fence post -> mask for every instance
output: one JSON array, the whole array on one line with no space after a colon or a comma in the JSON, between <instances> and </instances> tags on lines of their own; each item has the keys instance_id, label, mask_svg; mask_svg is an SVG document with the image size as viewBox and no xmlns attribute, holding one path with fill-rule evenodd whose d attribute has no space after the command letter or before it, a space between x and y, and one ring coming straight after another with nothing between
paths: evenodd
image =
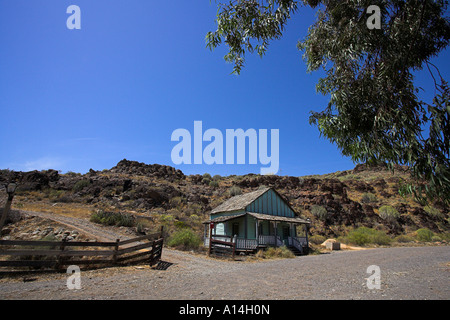
<instances>
[{"instance_id":1,"label":"fence post","mask_svg":"<svg viewBox=\"0 0 450 320\"><path fill-rule=\"evenodd\" d=\"M64 257L62 255L65 249L65 245L67 240L66 238L63 238L60 247L60 255L58 257L58 261L56 267L56 269L58 269L62 267L64 262Z\"/></svg>"},{"instance_id":2,"label":"fence post","mask_svg":"<svg viewBox=\"0 0 450 320\"><path fill-rule=\"evenodd\" d=\"M150 255L150 259L149 263L150 267L153 266L154 259L155 247L156 242L155 239L152 243L151 251Z\"/></svg>"},{"instance_id":3,"label":"fence post","mask_svg":"<svg viewBox=\"0 0 450 320\"><path fill-rule=\"evenodd\" d=\"M163 238L163 232L164 228L165 227L161 226L160 231L160 238Z\"/></svg>"},{"instance_id":4,"label":"fence post","mask_svg":"<svg viewBox=\"0 0 450 320\"><path fill-rule=\"evenodd\" d=\"M113 264L116 265L117 263L117 257L119 248L120 240L121 239L116 239L116 243L114 248L113 259Z\"/></svg>"}]
</instances>

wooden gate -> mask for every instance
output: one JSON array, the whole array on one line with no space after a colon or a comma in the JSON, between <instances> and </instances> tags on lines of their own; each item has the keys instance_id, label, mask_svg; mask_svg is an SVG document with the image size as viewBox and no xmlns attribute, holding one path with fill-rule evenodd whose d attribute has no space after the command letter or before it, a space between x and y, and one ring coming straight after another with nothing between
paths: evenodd
<instances>
[{"instance_id":1,"label":"wooden gate","mask_svg":"<svg viewBox=\"0 0 450 320\"><path fill-rule=\"evenodd\" d=\"M230 241L225 241L213 239L210 239L209 248L209 255L213 255L217 256L222 257L226 256L234 258L235 256L235 250L236 246L235 242Z\"/></svg>"}]
</instances>

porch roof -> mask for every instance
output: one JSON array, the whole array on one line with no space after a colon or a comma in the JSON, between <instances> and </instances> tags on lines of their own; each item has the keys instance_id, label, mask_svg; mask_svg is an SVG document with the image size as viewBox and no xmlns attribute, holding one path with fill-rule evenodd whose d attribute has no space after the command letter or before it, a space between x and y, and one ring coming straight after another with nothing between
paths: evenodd
<instances>
[{"instance_id":1,"label":"porch roof","mask_svg":"<svg viewBox=\"0 0 450 320\"><path fill-rule=\"evenodd\" d=\"M246 213L248 214L259 220L264 220L275 221L286 222L302 224L310 224L310 221L297 217L290 217L276 216L258 213L248 212Z\"/></svg>"},{"instance_id":2,"label":"porch roof","mask_svg":"<svg viewBox=\"0 0 450 320\"><path fill-rule=\"evenodd\" d=\"M217 223L223 222L227 221L244 216L247 214L259 220L262 220L275 221L292 223L305 224L310 224L310 221L297 217L288 217L276 216L265 214L249 212L246 212L246 213L231 215L222 216L211 219L204 222L203 223L203 224L212 223L210 222Z\"/></svg>"}]
</instances>

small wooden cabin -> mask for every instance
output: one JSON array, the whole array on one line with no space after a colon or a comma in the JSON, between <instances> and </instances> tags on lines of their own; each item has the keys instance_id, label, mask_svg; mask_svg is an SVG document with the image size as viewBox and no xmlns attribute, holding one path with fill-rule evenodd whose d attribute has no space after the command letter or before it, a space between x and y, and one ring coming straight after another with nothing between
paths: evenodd
<instances>
[{"instance_id":1,"label":"small wooden cabin","mask_svg":"<svg viewBox=\"0 0 450 320\"><path fill-rule=\"evenodd\" d=\"M308 227L311 221L301 218L297 213L290 205L287 200L283 197L273 188L265 187L252 192L232 197L214 209L210 213L210 220L205 221L205 245L209 246L209 240L211 236L216 240L220 240L234 242L236 251L253 251L271 246L277 247L285 245L297 255L303 254L307 254L308 242Z\"/></svg>"}]
</instances>

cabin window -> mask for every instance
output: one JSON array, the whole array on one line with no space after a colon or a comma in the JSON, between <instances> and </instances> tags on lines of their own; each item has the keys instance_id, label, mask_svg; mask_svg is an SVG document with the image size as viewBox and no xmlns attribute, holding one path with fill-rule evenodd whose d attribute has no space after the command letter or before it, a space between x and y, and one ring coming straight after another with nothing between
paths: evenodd
<instances>
[{"instance_id":1,"label":"cabin window","mask_svg":"<svg viewBox=\"0 0 450 320\"><path fill-rule=\"evenodd\" d=\"M239 223L233 223L232 226L232 236L234 237L235 235L239 236Z\"/></svg>"}]
</instances>

